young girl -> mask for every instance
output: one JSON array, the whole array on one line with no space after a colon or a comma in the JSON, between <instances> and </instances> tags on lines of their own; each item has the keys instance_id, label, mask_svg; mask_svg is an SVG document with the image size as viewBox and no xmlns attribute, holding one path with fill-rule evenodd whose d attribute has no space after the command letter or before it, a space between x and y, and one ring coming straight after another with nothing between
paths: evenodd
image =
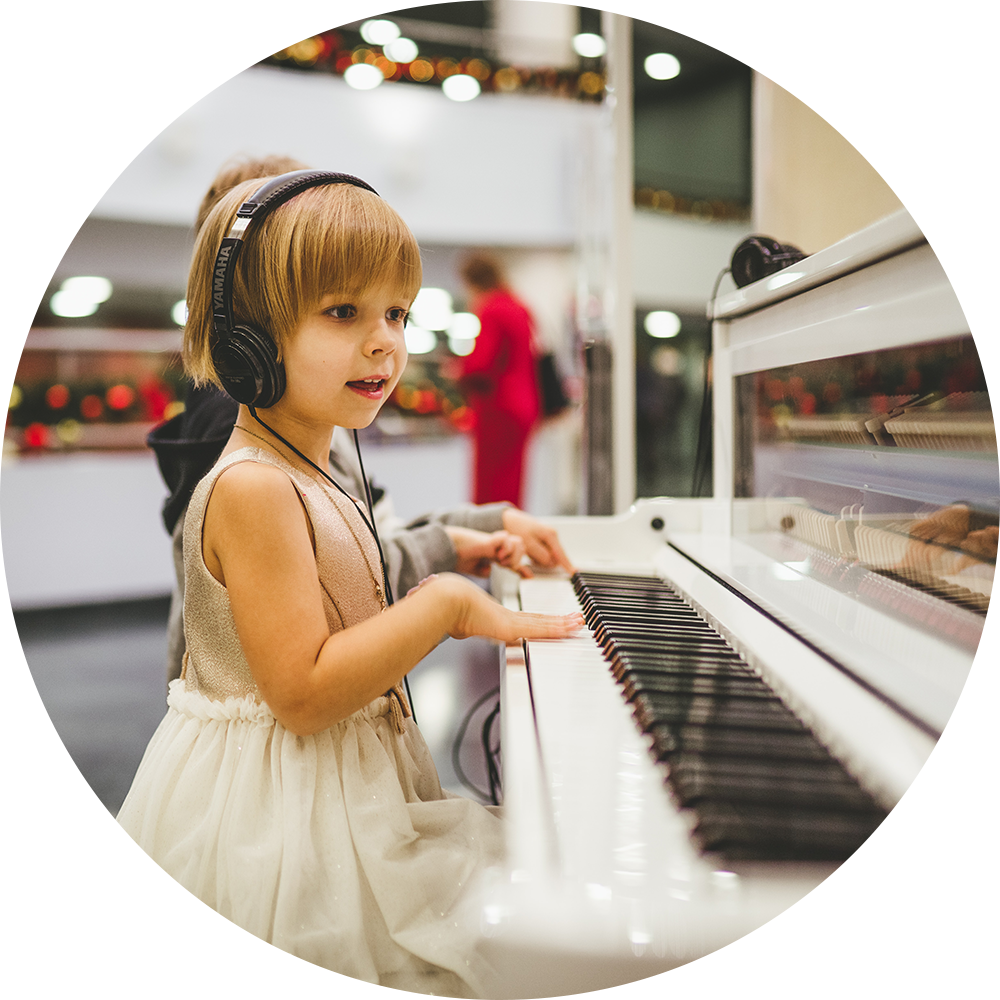
<instances>
[{"instance_id":1,"label":"young girl","mask_svg":"<svg viewBox=\"0 0 1000 1000\"><path fill-rule=\"evenodd\" d=\"M578 615L559 618L510 612L460 576L434 576L388 608L377 545L359 502L338 492L325 477L333 427L361 428L371 423L405 367L404 323L422 278L418 247L404 223L376 194L352 183L325 183L302 190L247 227L234 268L230 299L236 324L251 324L271 339L286 388L266 410L241 404L232 439L191 498L184 530L186 644L184 673L170 685L167 714L151 741L117 819L142 848L196 896L247 930L300 957L352 977L412 991L459 996L482 995L490 971L476 951L478 920L462 919L462 905L478 872L503 860L500 819L476 803L444 792L400 685L405 674L444 637L480 635L501 639L565 637L581 625ZM195 381L220 384L219 319L225 246L232 241L237 210L261 185L257 180L240 185L218 203L199 235L189 280L184 364Z\"/></svg>"}]
</instances>

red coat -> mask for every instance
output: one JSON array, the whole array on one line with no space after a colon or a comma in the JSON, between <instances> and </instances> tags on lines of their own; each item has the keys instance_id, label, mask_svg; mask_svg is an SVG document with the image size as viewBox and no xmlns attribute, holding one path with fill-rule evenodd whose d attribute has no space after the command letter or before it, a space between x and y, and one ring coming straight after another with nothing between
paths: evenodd
<instances>
[{"instance_id":1,"label":"red coat","mask_svg":"<svg viewBox=\"0 0 1000 1000\"><path fill-rule=\"evenodd\" d=\"M540 402L532 318L526 307L505 289L495 289L485 294L477 309L481 329L472 352L462 360L463 382L470 396L470 403L479 418L495 412L506 414L528 431L540 417Z\"/></svg>"},{"instance_id":2,"label":"red coat","mask_svg":"<svg viewBox=\"0 0 1000 1000\"><path fill-rule=\"evenodd\" d=\"M541 407L532 319L527 309L504 288L485 293L477 308L481 329L472 352L462 360L462 383L476 417L474 436L475 447L473 500L477 503L507 501L519 507L523 506L525 454L530 434L540 415Z\"/></svg>"}]
</instances>

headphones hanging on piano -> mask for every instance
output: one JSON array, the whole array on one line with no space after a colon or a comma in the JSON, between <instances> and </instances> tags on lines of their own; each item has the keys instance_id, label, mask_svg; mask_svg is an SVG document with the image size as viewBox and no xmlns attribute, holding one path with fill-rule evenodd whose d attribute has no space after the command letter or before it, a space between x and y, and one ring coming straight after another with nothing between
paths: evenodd
<instances>
[{"instance_id":1,"label":"headphones hanging on piano","mask_svg":"<svg viewBox=\"0 0 1000 1000\"><path fill-rule=\"evenodd\" d=\"M307 188L331 184L350 184L378 194L373 188L361 179L347 174L307 169L289 172L270 179L263 184L242 204L228 233L223 239L213 268L212 283L213 334L212 359L223 388L234 400L253 407L270 408L282 397L286 386L284 366L279 360L276 342L269 333L248 323L234 323L232 292L236 264L247 231L251 224L261 221L276 208Z\"/></svg>"},{"instance_id":2,"label":"headphones hanging on piano","mask_svg":"<svg viewBox=\"0 0 1000 1000\"><path fill-rule=\"evenodd\" d=\"M783 244L767 236L755 235L749 237L739 244L733 253L730 270L733 279L737 287L743 287L783 269L805 258L807 255L793 245Z\"/></svg>"}]
</instances>

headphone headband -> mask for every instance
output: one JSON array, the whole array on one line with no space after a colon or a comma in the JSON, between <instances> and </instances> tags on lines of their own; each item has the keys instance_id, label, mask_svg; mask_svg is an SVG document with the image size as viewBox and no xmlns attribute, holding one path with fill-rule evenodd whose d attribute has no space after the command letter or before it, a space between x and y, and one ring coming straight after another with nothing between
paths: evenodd
<instances>
[{"instance_id":1,"label":"headphone headband","mask_svg":"<svg viewBox=\"0 0 1000 1000\"><path fill-rule=\"evenodd\" d=\"M233 224L222 242L213 268L212 289L213 330L216 337L226 337L234 326L232 303L232 287L236 261L242 248L247 229L252 222L261 221L275 209L308 188L330 184L346 183L369 191L377 195L375 189L361 179L349 174L318 170L304 169L282 174L267 180L240 206Z\"/></svg>"}]
</instances>

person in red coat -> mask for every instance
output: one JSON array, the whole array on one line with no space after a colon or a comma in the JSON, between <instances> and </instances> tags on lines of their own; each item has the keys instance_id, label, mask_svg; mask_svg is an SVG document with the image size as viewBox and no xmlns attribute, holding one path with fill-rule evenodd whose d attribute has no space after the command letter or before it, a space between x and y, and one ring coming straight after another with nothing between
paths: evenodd
<instances>
[{"instance_id":1,"label":"person in red coat","mask_svg":"<svg viewBox=\"0 0 1000 1000\"><path fill-rule=\"evenodd\" d=\"M528 310L507 287L498 263L487 255L477 254L467 258L461 268L461 275L469 293L469 307L480 319L481 329L472 352L459 361L460 382L475 416L474 431L474 502L478 504L505 501L523 508L525 456L531 433L540 416L540 402L533 320Z\"/></svg>"}]
</instances>

